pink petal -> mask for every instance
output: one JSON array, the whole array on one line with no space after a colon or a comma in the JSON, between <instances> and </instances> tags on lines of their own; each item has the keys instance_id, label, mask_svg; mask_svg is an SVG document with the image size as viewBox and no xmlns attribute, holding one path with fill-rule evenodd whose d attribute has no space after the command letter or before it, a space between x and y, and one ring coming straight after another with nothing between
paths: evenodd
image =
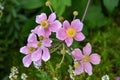
<instances>
[{"instance_id":1,"label":"pink petal","mask_svg":"<svg viewBox=\"0 0 120 80\"><path fill-rule=\"evenodd\" d=\"M85 38L84 34L81 32L80 32L76 34L75 39L77 41L83 41Z\"/></svg>"},{"instance_id":2,"label":"pink petal","mask_svg":"<svg viewBox=\"0 0 120 80\"><path fill-rule=\"evenodd\" d=\"M84 68L86 73L89 73L87 74L92 75L92 65L88 62L84 62L86 63L83 63Z\"/></svg>"},{"instance_id":3,"label":"pink petal","mask_svg":"<svg viewBox=\"0 0 120 80\"><path fill-rule=\"evenodd\" d=\"M50 27L50 31L55 32L57 32L58 29L61 28L62 24L61 26L61 23L57 20L55 21L52 23L51 23Z\"/></svg>"},{"instance_id":4,"label":"pink petal","mask_svg":"<svg viewBox=\"0 0 120 80\"><path fill-rule=\"evenodd\" d=\"M71 46L73 42L73 38L69 38L65 39L65 42L69 48Z\"/></svg>"},{"instance_id":5,"label":"pink petal","mask_svg":"<svg viewBox=\"0 0 120 80\"><path fill-rule=\"evenodd\" d=\"M82 56L82 54L81 50L77 48L77 50L76 48L73 52L72 50L72 54L76 60L81 60Z\"/></svg>"},{"instance_id":6,"label":"pink petal","mask_svg":"<svg viewBox=\"0 0 120 80\"><path fill-rule=\"evenodd\" d=\"M48 17L48 21L51 23L52 22L56 19L56 15L57 14L53 13L49 15L51 16Z\"/></svg>"},{"instance_id":7,"label":"pink petal","mask_svg":"<svg viewBox=\"0 0 120 80\"><path fill-rule=\"evenodd\" d=\"M43 45L46 47L51 47L52 40L50 39L44 39L43 41Z\"/></svg>"},{"instance_id":8,"label":"pink petal","mask_svg":"<svg viewBox=\"0 0 120 80\"><path fill-rule=\"evenodd\" d=\"M61 40L65 40L67 37L66 32L64 28L60 28L56 33L56 37Z\"/></svg>"},{"instance_id":9,"label":"pink petal","mask_svg":"<svg viewBox=\"0 0 120 80\"><path fill-rule=\"evenodd\" d=\"M37 15L36 18L36 23L40 24L42 20L47 20L47 17L45 13L40 14L42 15Z\"/></svg>"},{"instance_id":10,"label":"pink petal","mask_svg":"<svg viewBox=\"0 0 120 80\"><path fill-rule=\"evenodd\" d=\"M37 42L35 42L31 43L33 42L27 44L28 48L29 47L37 48L38 46L37 47Z\"/></svg>"},{"instance_id":11,"label":"pink petal","mask_svg":"<svg viewBox=\"0 0 120 80\"><path fill-rule=\"evenodd\" d=\"M49 29L48 27L48 29L44 29L45 31L45 37L49 37L51 35L51 31Z\"/></svg>"},{"instance_id":12,"label":"pink petal","mask_svg":"<svg viewBox=\"0 0 120 80\"><path fill-rule=\"evenodd\" d=\"M37 34L39 36L44 36L45 35L45 31L44 30L41 26L37 26L35 29L31 30L31 32Z\"/></svg>"},{"instance_id":13,"label":"pink petal","mask_svg":"<svg viewBox=\"0 0 120 80\"><path fill-rule=\"evenodd\" d=\"M48 48L44 48L43 51L42 59L46 62L47 61L50 59L50 54Z\"/></svg>"},{"instance_id":14,"label":"pink petal","mask_svg":"<svg viewBox=\"0 0 120 80\"><path fill-rule=\"evenodd\" d=\"M39 68L41 65L41 59L37 60L39 61L34 61L33 63L35 68L39 69Z\"/></svg>"},{"instance_id":15,"label":"pink petal","mask_svg":"<svg viewBox=\"0 0 120 80\"><path fill-rule=\"evenodd\" d=\"M91 63L95 64L99 64L100 62L100 56L97 54L92 54L90 55Z\"/></svg>"},{"instance_id":16,"label":"pink petal","mask_svg":"<svg viewBox=\"0 0 120 80\"><path fill-rule=\"evenodd\" d=\"M83 48L83 52L85 55L89 55L91 52L91 47L90 43L87 43L85 47Z\"/></svg>"},{"instance_id":17,"label":"pink petal","mask_svg":"<svg viewBox=\"0 0 120 80\"><path fill-rule=\"evenodd\" d=\"M23 63L25 67L29 67L32 62L31 60L31 56L30 55L26 55L23 59Z\"/></svg>"},{"instance_id":18,"label":"pink petal","mask_svg":"<svg viewBox=\"0 0 120 80\"><path fill-rule=\"evenodd\" d=\"M29 52L28 51L28 47L26 46L24 46L20 48L20 52L24 54L28 54Z\"/></svg>"},{"instance_id":19,"label":"pink petal","mask_svg":"<svg viewBox=\"0 0 120 80\"><path fill-rule=\"evenodd\" d=\"M63 27L66 29L71 26L67 20L66 19L63 23Z\"/></svg>"},{"instance_id":20,"label":"pink petal","mask_svg":"<svg viewBox=\"0 0 120 80\"><path fill-rule=\"evenodd\" d=\"M30 33L29 37L28 38L28 43L30 43L37 42L37 38L35 34L34 33Z\"/></svg>"},{"instance_id":21,"label":"pink petal","mask_svg":"<svg viewBox=\"0 0 120 80\"><path fill-rule=\"evenodd\" d=\"M75 75L78 75L84 72L83 69L83 65L81 63L78 68L75 69Z\"/></svg>"},{"instance_id":22,"label":"pink petal","mask_svg":"<svg viewBox=\"0 0 120 80\"><path fill-rule=\"evenodd\" d=\"M40 59L37 61L34 62L38 65L41 65L41 59Z\"/></svg>"},{"instance_id":23,"label":"pink petal","mask_svg":"<svg viewBox=\"0 0 120 80\"><path fill-rule=\"evenodd\" d=\"M41 57L42 51L39 47L36 51L31 54L31 60L34 61L38 61Z\"/></svg>"},{"instance_id":24,"label":"pink petal","mask_svg":"<svg viewBox=\"0 0 120 80\"><path fill-rule=\"evenodd\" d=\"M71 26L75 28L77 31L81 31L83 27L83 23L79 21L81 20L78 19L76 19L71 22Z\"/></svg>"}]
</instances>

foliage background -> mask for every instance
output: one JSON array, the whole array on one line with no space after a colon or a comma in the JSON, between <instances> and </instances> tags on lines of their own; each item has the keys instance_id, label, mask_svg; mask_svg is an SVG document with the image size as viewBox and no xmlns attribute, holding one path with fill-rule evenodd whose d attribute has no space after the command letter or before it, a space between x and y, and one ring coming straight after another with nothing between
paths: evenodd
<instances>
[{"instance_id":1,"label":"foliage background","mask_svg":"<svg viewBox=\"0 0 120 80\"><path fill-rule=\"evenodd\" d=\"M20 54L19 52L19 48L24 45L26 44L27 37L29 34L31 29L33 29L37 24L35 23L35 19L36 15L38 15L43 12L47 13L49 16L50 12L49 8L45 6L45 4L46 0L0 0L0 74L1 80L8 80L8 76L10 72L10 68L15 65L19 70L19 74L24 73L28 74L28 80L51 80L54 74L54 69L56 64L59 63L62 56L57 54L56 53L52 54L52 59L45 64L43 64L41 69L39 71L32 66L29 68L25 68L22 63L22 59L24 55ZM110 76L111 80L115 79L115 77L120 76L120 24L120 0L91 0L91 3L88 10L86 17L84 21L84 27L83 32L86 36L86 40L78 44L76 41L72 46L73 48L77 47L81 48L88 42L92 43L93 48L93 52L96 52L101 55L101 62L98 66L93 66L93 75L91 76L86 75L88 74L83 74L79 76L76 77L76 80L85 80L86 78L90 80L100 80L103 75L107 74ZM61 16L70 21L72 21L73 17L73 11L76 10L80 13L77 17L77 18L81 19L83 15L87 2L87 0L50 0L52 4L52 6L54 10L57 14L58 18ZM59 80L70 80L69 75L67 69L69 64L73 64L71 59L69 55L66 55L65 60L57 75L59 75Z\"/></svg>"}]
</instances>

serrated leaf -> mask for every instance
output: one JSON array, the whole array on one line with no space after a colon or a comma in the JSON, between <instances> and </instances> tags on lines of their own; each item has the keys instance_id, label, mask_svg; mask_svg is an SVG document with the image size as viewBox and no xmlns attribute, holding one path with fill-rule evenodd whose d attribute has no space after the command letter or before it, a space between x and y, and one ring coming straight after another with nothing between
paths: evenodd
<instances>
[{"instance_id":1,"label":"serrated leaf","mask_svg":"<svg viewBox=\"0 0 120 80\"><path fill-rule=\"evenodd\" d=\"M28 9L35 9L40 7L43 6L45 1L43 0L20 0L20 2L23 7L23 8Z\"/></svg>"},{"instance_id":2,"label":"serrated leaf","mask_svg":"<svg viewBox=\"0 0 120 80\"><path fill-rule=\"evenodd\" d=\"M119 2L119 0L103 0L103 2L108 11L111 12L115 9L114 8L118 6Z\"/></svg>"}]
</instances>

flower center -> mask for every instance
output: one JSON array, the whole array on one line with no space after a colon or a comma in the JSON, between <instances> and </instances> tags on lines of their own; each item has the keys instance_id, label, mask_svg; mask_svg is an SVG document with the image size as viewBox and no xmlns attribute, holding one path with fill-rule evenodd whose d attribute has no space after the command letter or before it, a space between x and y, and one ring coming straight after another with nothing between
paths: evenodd
<instances>
[{"instance_id":1,"label":"flower center","mask_svg":"<svg viewBox=\"0 0 120 80\"><path fill-rule=\"evenodd\" d=\"M90 60L90 56L86 55L87 56L83 56L82 61L85 62L89 62Z\"/></svg>"},{"instance_id":2,"label":"flower center","mask_svg":"<svg viewBox=\"0 0 120 80\"><path fill-rule=\"evenodd\" d=\"M32 47L29 47L28 50L29 50L29 54L32 54L36 49Z\"/></svg>"},{"instance_id":3,"label":"flower center","mask_svg":"<svg viewBox=\"0 0 120 80\"><path fill-rule=\"evenodd\" d=\"M39 36L39 40L41 41L45 39L44 38L43 36Z\"/></svg>"},{"instance_id":4,"label":"flower center","mask_svg":"<svg viewBox=\"0 0 120 80\"><path fill-rule=\"evenodd\" d=\"M76 30L73 28L68 28L66 31L67 36L70 38L72 38L76 36Z\"/></svg>"},{"instance_id":5,"label":"flower center","mask_svg":"<svg viewBox=\"0 0 120 80\"><path fill-rule=\"evenodd\" d=\"M40 41L38 43L37 41L37 46L40 47L42 45Z\"/></svg>"},{"instance_id":6,"label":"flower center","mask_svg":"<svg viewBox=\"0 0 120 80\"><path fill-rule=\"evenodd\" d=\"M50 25L49 21L48 20L44 20L41 22L41 26L44 28L48 28Z\"/></svg>"},{"instance_id":7,"label":"flower center","mask_svg":"<svg viewBox=\"0 0 120 80\"><path fill-rule=\"evenodd\" d=\"M80 62L75 62L74 65L75 70L77 68L78 68L80 64L78 63Z\"/></svg>"}]
</instances>

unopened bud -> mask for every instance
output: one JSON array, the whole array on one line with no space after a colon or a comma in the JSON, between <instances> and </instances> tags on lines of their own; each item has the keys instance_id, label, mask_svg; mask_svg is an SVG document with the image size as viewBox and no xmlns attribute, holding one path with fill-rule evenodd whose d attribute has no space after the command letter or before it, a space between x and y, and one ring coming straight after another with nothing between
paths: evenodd
<instances>
[{"instance_id":1,"label":"unopened bud","mask_svg":"<svg viewBox=\"0 0 120 80\"><path fill-rule=\"evenodd\" d=\"M63 22L64 21L64 17L60 16L59 19L60 22Z\"/></svg>"},{"instance_id":2,"label":"unopened bud","mask_svg":"<svg viewBox=\"0 0 120 80\"><path fill-rule=\"evenodd\" d=\"M74 11L73 14L75 16L79 15L78 14L78 11Z\"/></svg>"},{"instance_id":3,"label":"unopened bud","mask_svg":"<svg viewBox=\"0 0 120 80\"><path fill-rule=\"evenodd\" d=\"M45 4L46 6L50 6L51 4L50 0L49 2L48 0Z\"/></svg>"},{"instance_id":4,"label":"unopened bud","mask_svg":"<svg viewBox=\"0 0 120 80\"><path fill-rule=\"evenodd\" d=\"M64 55L66 52L66 51L67 50L63 49L59 52Z\"/></svg>"}]
</instances>

